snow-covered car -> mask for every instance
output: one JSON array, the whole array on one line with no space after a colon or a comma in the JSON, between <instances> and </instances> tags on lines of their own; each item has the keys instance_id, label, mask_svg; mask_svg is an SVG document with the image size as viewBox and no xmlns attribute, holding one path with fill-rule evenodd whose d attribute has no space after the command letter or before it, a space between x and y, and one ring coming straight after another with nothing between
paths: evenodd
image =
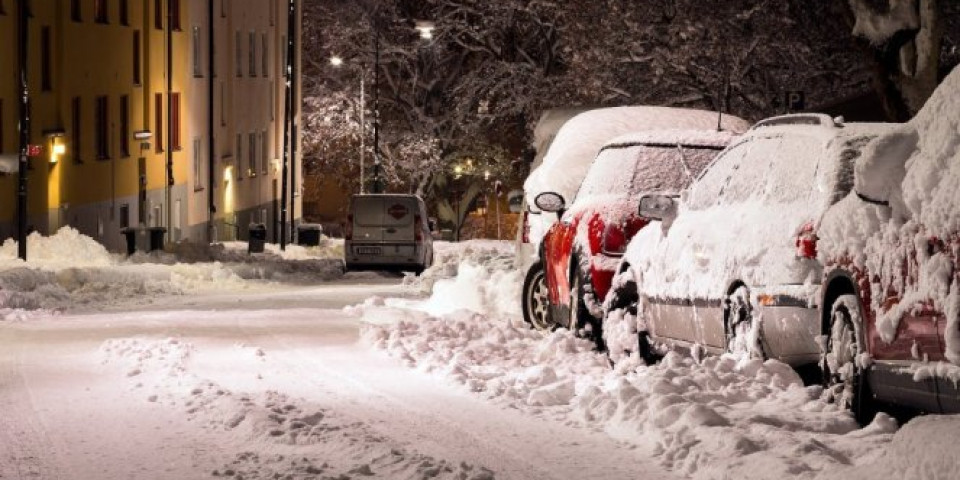
<instances>
[{"instance_id":1,"label":"snow-covered car","mask_svg":"<svg viewBox=\"0 0 960 480\"><path fill-rule=\"evenodd\" d=\"M600 303L607 293L617 264L629 241L649 220L636 214L636 200L641 193L675 194L686 188L737 135L730 132L678 130L655 130L621 136L602 147L586 175L574 200L569 205L562 194L544 191L534 201L542 211L557 213L562 220L553 224L542 240L541 263L545 268L550 320L594 340L602 350L600 320L602 315Z\"/></svg>"},{"instance_id":2,"label":"snow-covered car","mask_svg":"<svg viewBox=\"0 0 960 480\"><path fill-rule=\"evenodd\" d=\"M742 133L749 129L749 123L737 117L703 110L648 106L634 106L593 109L569 117L575 110L559 110L552 116L545 115L539 124L535 136L537 152L533 170L524 183L524 207L521 226L518 230L516 264L524 274L521 302L523 317L531 325L539 329L551 329L554 325L548 318L547 292L543 267L539 260L539 247L543 236L557 219L556 215L542 213L534 204L534 199L543 192L556 192L567 198L573 198L597 153L603 145L617 137L628 133L659 129L716 130L719 124L721 130Z\"/></svg>"},{"instance_id":3,"label":"snow-covered car","mask_svg":"<svg viewBox=\"0 0 960 480\"><path fill-rule=\"evenodd\" d=\"M845 124L820 114L800 114L769 118L759 123L721 154L680 199L667 195L647 195L640 198L639 215L661 221L641 230L629 244L605 304L604 335L613 359L627 351L638 351L648 361L655 356L650 345L688 349L695 355L731 351L758 357L776 358L795 366L816 365L822 355L817 340L822 331L818 307L822 265L817 259L817 227L825 212L851 192L853 163L870 140L893 126L882 124Z\"/></svg>"},{"instance_id":4,"label":"snow-covered car","mask_svg":"<svg viewBox=\"0 0 960 480\"><path fill-rule=\"evenodd\" d=\"M820 324L825 338L824 378L838 400L850 407L861 420L868 420L877 400L931 412L960 413L960 289L960 99L960 70L955 69L912 121L870 143L855 167L854 194L846 197L824 217L819 228L820 256L825 266Z\"/></svg>"}]
</instances>

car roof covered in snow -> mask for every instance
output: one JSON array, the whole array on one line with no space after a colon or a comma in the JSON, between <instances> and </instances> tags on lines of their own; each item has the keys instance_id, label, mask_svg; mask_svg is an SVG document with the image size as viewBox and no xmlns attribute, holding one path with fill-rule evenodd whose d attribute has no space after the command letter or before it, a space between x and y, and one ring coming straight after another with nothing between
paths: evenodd
<instances>
[{"instance_id":1,"label":"car roof covered in snow","mask_svg":"<svg viewBox=\"0 0 960 480\"><path fill-rule=\"evenodd\" d=\"M723 129L739 133L746 131L749 127L749 123L735 116L723 115L721 120L716 112L692 109L650 106L616 107L591 110L577 115L562 126L539 167L534 170L523 185L529 206L533 204L533 199L541 192L554 191L569 199L575 194L589 167L601 147L611 140L625 133L661 129L692 129L715 130L719 119Z\"/></svg>"}]
</instances>

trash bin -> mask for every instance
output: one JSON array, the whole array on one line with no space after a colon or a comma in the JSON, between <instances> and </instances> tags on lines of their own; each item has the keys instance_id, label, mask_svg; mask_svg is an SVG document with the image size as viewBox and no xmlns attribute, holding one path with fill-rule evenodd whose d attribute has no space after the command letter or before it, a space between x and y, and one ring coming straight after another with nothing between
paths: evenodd
<instances>
[{"instance_id":1,"label":"trash bin","mask_svg":"<svg viewBox=\"0 0 960 480\"><path fill-rule=\"evenodd\" d=\"M297 244L304 246L318 246L320 242L320 237L322 232L322 228L320 224L302 223L297 228Z\"/></svg>"},{"instance_id":2,"label":"trash bin","mask_svg":"<svg viewBox=\"0 0 960 480\"><path fill-rule=\"evenodd\" d=\"M126 252L128 256L134 254L136 250L136 231L134 228L127 227L120 229L120 233L125 237L126 247Z\"/></svg>"},{"instance_id":3,"label":"trash bin","mask_svg":"<svg viewBox=\"0 0 960 480\"><path fill-rule=\"evenodd\" d=\"M261 223L250 223L249 228L248 253L252 254L255 253L263 253L265 248L266 236L266 226Z\"/></svg>"},{"instance_id":4,"label":"trash bin","mask_svg":"<svg viewBox=\"0 0 960 480\"><path fill-rule=\"evenodd\" d=\"M149 251L164 250L164 245L166 230L166 228L162 227L148 227L149 237Z\"/></svg>"}]
</instances>

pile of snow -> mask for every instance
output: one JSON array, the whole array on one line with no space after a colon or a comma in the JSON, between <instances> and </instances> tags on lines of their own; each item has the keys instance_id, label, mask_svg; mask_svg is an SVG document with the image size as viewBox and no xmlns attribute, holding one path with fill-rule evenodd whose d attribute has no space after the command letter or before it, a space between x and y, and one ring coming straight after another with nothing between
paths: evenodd
<instances>
[{"instance_id":1,"label":"pile of snow","mask_svg":"<svg viewBox=\"0 0 960 480\"><path fill-rule=\"evenodd\" d=\"M514 267L515 257L513 243L508 241L484 240L472 240L460 243L435 242L434 264L418 277L409 276L404 279L405 285L416 292L430 295L426 300L404 301L404 305L434 314L439 315L463 309L517 318L522 315L518 299L523 280L520 272Z\"/></svg>"},{"instance_id":2,"label":"pile of snow","mask_svg":"<svg viewBox=\"0 0 960 480\"><path fill-rule=\"evenodd\" d=\"M731 357L710 357L699 362L671 353L660 364L648 367L623 362L612 371L605 356L592 351L592 344L561 329L548 334L533 331L516 319L501 319L463 310L439 317L393 305L388 301L355 308L367 323L362 330L363 342L385 351L411 367L447 378L483 396L511 407L601 430L623 442L651 449L665 466L700 479L725 478L737 474L759 479L810 476L827 469L870 461L896 428L895 422L882 414L872 426L860 431L849 413L821 399L821 387L805 387L790 366L774 361L738 361Z\"/></svg>"},{"instance_id":3,"label":"pile of snow","mask_svg":"<svg viewBox=\"0 0 960 480\"><path fill-rule=\"evenodd\" d=\"M342 241L324 239L319 247L288 246L287 251L280 251L276 245L268 244L265 254L247 255L245 243L233 242L225 246L182 243L171 246L171 252L137 253L129 257L109 253L101 244L69 227L65 227L47 238L34 232L27 238L28 262L17 259L17 242L8 239L0 248L0 319L19 321L30 317L25 311L80 309L124 302L148 302L157 296L212 291L231 291L251 288L258 281L304 284L313 284L342 277Z\"/></svg>"}]
</instances>

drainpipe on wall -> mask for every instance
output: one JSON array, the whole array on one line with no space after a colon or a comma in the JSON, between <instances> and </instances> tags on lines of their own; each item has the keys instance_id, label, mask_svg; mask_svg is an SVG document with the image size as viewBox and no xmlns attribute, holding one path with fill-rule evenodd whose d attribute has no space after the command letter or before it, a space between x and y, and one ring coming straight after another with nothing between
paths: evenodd
<instances>
[{"instance_id":1,"label":"drainpipe on wall","mask_svg":"<svg viewBox=\"0 0 960 480\"><path fill-rule=\"evenodd\" d=\"M166 234L168 242L172 240L173 227L172 222L172 188L175 183L173 172L173 139L174 135L173 128L172 110L173 106L172 99L173 65L172 51L173 41L173 1L167 0L166 51L167 80L166 85L166 93L167 99L166 104L167 116L166 114L167 135L166 142L167 146L166 157L166 166L167 182L166 189L166 222L167 230Z\"/></svg>"},{"instance_id":2,"label":"drainpipe on wall","mask_svg":"<svg viewBox=\"0 0 960 480\"><path fill-rule=\"evenodd\" d=\"M208 242L212 243L217 240L215 233L215 218L216 210L214 189L215 183L215 158L216 154L215 133L215 80L214 76L215 66L215 34L214 29L215 25L214 16L215 9L214 4L215 0L208 0L208 26L209 34L208 57L208 75L209 79L208 92L208 180Z\"/></svg>"}]
</instances>

